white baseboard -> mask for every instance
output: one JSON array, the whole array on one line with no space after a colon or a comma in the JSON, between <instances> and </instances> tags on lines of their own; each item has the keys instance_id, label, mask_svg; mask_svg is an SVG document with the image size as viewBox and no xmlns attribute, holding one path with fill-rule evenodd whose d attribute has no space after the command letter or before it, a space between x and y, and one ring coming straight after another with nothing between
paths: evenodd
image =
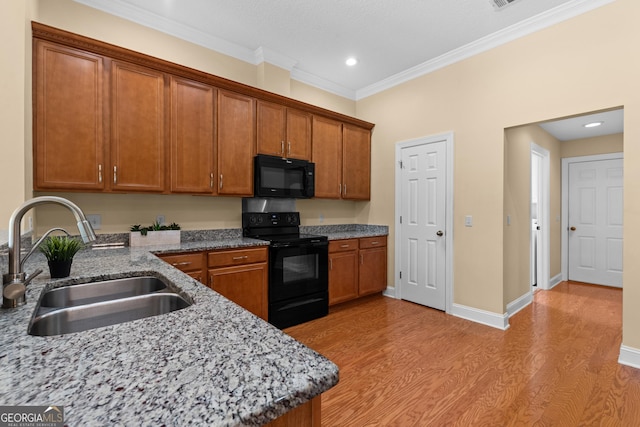
<instances>
[{"instance_id":1,"label":"white baseboard","mask_svg":"<svg viewBox=\"0 0 640 427\"><path fill-rule=\"evenodd\" d=\"M395 287L388 287L383 291L383 295L389 297L396 299L398 299L397 294L396 296L396 291Z\"/></svg>"},{"instance_id":2,"label":"white baseboard","mask_svg":"<svg viewBox=\"0 0 640 427\"><path fill-rule=\"evenodd\" d=\"M527 292L527 293L518 298L507 305L506 310L507 308L507 315L509 318L527 306L531 304L533 300L533 296L532 292Z\"/></svg>"},{"instance_id":3,"label":"white baseboard","mask_svg":"<svg viewBox=\"0 0 640 427\"><path fill-rule=\"evenodd\" d=\"M640 369L640 350L632 347L624 346L626 345L621 345L618 363L638 369Z\"/></svg>"},{"instance_id":4,"label":"white baseboard","mask_svg":"<svg viewBox=\"0 0 640 427\"><path fill-rule=\"evenodd\" d=\"M551 278L550 277L549 285L549 289L551 289L561 282L562 282L562 273L560 273L555 276Z\"/></svg>"},{"instance_id":5,"label":"white baseboard","mask_svg":"<svg viewBox=\"0 0 640 427\"><path fill-rule=\"evenodd\" d=\"M450 314L462 318L502 330L505 330L509 328L508 317L507 313L500 315L495 313L466 306L454 303Z\"/></svg>"}]
</instances>

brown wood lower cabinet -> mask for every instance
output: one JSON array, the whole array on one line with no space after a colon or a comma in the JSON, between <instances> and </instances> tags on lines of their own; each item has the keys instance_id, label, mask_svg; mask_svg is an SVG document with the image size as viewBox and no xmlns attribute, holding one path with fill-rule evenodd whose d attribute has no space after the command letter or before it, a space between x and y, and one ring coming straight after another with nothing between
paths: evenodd
<instances>
[{"instance_id":1,"label":"brown wood lower cabinet","mask_svg":"<svg viewBox=\"0 0 640 427\"><path fill-rule=\"evenodd\" d=\"M351 300L361 296L383 291L387 286L387 236L372 237L329 241L329 306Z\"/></svg>"},{"instance_id":2,"label":"brown wood lower cabinet","mask_svg":"<svg viewBox=\"0 0 640 427\"><path fill-rule=\"evenodd\" d=\"M299 427L303 426L308 427L321 427L321 394L311 400L297 407L273 421L265 425L265 427Z\"/></svg>"},{"instance_id":3,"label":"brown wood lower cabinet","mask_svg":"<svg viewBox=\"0 0 640 427\"><path fill-rule=\"evenodd\" d=\"M208 275L207 285L214 290L249 311L267 321L268 317L268 251L267 247L231 250L222 250L208 253L207 257Z\"/></svg>"},{"instance_id":4,"label":"brown wood lower cabinet","mask_svg":"<svg viewBox=\"0 0 640 427\"><path fill-rule=\"evenodd\" d=\"M204 272L203 268L205 264L205 254L202 252L197 252L193 253L184 253L163 255L159 255L160 258L174 267L187 274L196 280L204 284L206 282L203 273Z\"/></svg>"},{"instance_id":5,"label":"brown wood lower cabinet","mask_svg":"<svg viewBox=\"0 0 640 427\"><path fill-rule=\"evenodd\" d=\"M267 321L268 317L268 247L260 247L204 252L158 255L163 260L214 290L245 309Z\"/></svg>"}]
</instances>

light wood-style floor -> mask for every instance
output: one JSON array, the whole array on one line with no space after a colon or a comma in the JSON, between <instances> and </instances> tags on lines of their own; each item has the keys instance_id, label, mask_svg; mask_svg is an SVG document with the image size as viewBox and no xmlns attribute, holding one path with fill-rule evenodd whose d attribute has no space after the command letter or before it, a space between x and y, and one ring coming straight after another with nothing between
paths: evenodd
<instances>
[{"instance_id":1,"label":"light wood-style floor","mask_svg":"<svg viewBox=\"0 0 640 427\"><path fill-rule=\"evenodd\" d=\"M290 328L286 332L335 362L340 367L340 383L324 394L322 404L322 423L324 427L353 426L640 426L640 370L617 364L621 340L622 290L564 281L551 291L536 291L534 302L510 319L510 329L502 331L461 319L418 305L377 295L333 308L327 317Z\"/></svg>"}]
</instances>

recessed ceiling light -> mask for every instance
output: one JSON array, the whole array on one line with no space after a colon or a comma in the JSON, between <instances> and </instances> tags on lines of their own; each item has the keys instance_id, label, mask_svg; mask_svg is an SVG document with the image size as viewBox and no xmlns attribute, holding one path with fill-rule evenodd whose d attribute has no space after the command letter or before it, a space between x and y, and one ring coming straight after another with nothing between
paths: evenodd
<instances>
[{"instance_id":1,"label":"recessed ceiling light","mask_svg":"<svg viewBox=\"0 0 640 427\"><path fill-rule=\"evenodd\" d=\"M598 122L594 122L588 123L583 126L586 128L590 128L600 126L605 122L599 121Z\"/></svg>"},{"instance_id":2,"label":"recessed ceiling light","mask_svg":"<svg viewBox=\"0 0 640 427\"><path fill-rule=\"evenodd\" d=\"M348 66L352 66L356 65L358 61L357 60L355 57L351 57L346 60L346 65Z\"/></svg>"}]
</instances>

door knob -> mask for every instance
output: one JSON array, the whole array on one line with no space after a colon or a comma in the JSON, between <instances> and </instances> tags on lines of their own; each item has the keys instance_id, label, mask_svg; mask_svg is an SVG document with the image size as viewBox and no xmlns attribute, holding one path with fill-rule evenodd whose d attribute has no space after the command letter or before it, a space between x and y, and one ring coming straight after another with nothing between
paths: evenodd
<instances>
[{"instance_id":1,"label":"door knob","mask_svg":"<svg viewBox=\"0 0 640 427\"><path fill-rule=\"evenodd\" d=\"M439 236L443 236L443 232L440 230L438 231L437 231L436 235Z\"/></svg>"},{"instance_id":2,"label":"door knob","mask_svg":"<svg viewBox=\"0 0 640 427\"><path fill-rule=\"evenodd\" d=\"M575 231L576 229L576 227L575 226L571 226L570 229L571 231Z\"/></svg>"}]
</instances>

